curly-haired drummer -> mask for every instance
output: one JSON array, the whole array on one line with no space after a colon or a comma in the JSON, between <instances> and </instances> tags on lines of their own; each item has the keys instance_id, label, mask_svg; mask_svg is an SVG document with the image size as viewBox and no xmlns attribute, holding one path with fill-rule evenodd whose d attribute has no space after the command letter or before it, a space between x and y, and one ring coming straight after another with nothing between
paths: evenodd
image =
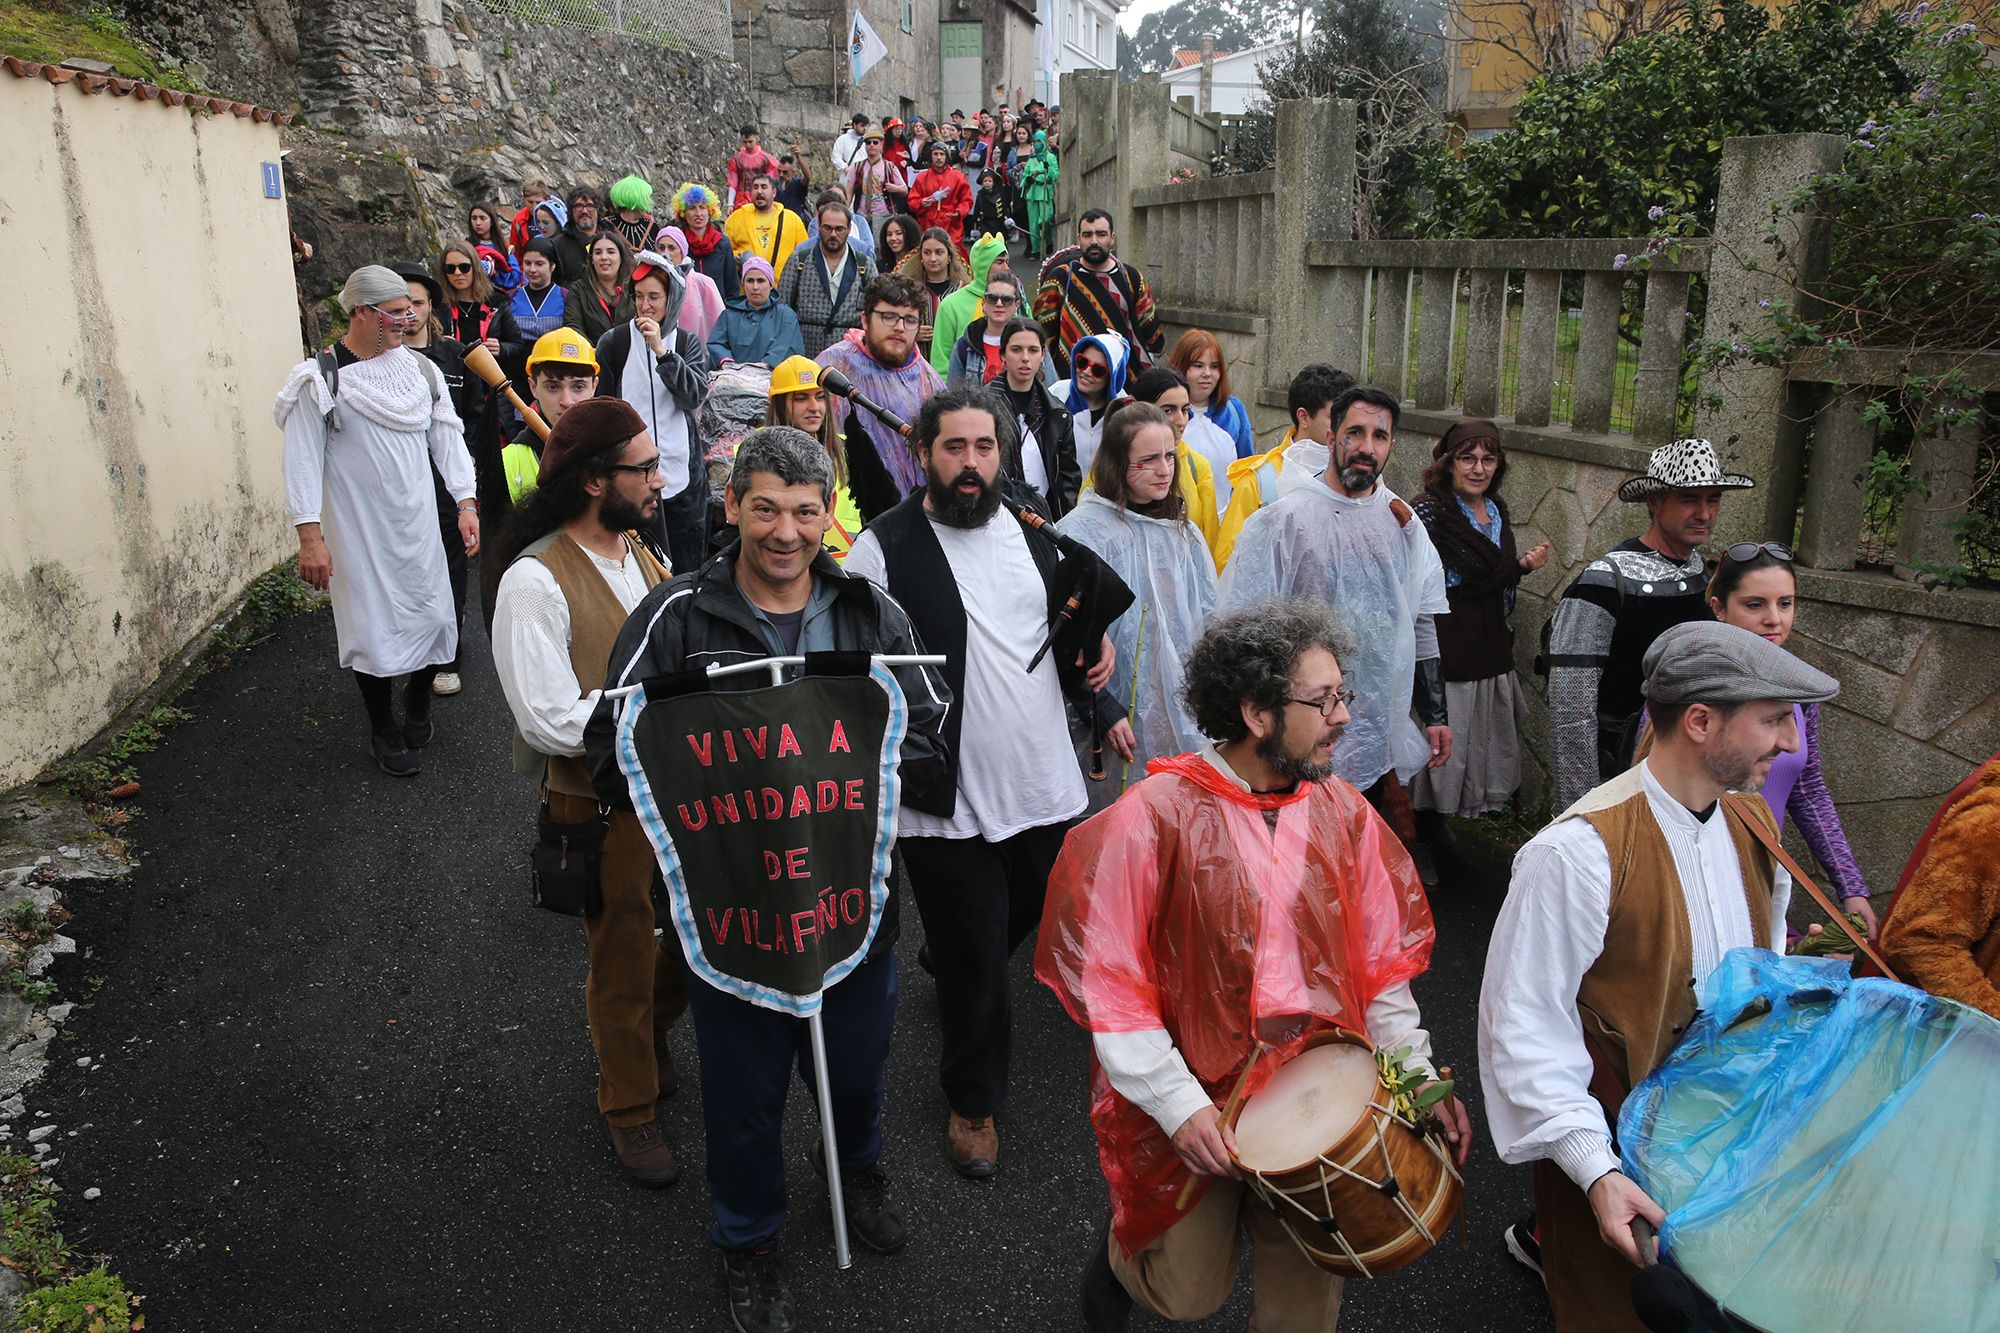
<instances>
[{"instance_id":1,"label":"curly-haired drummer","mask_svg":"<svg viewBox=\"0 0 2000 1333\"><path fill-rule=\"evenodd\" d=\"M1269 602L1217 620L1189 652L1185 696L1196 723L1215 742L1198 753L1152 761L1151 774L1114 806L1071 832L1051 879L1036 960L1037 975L1094 1036L1092 1115L1113 1206L1107 1235L1094 1249L1084 1283L1084 1318L1091 1329L1121 1329L1134 1301L1172 1320L1200 1320L1221 1306L1235 1285L1242 1232L1250 1233L1259 1327L1333 1330L1343 1281L1305 1258L1273 1212L1240 1182L1232 1133L1218 1109L1261 1042L1275 1049L1251 1070L1250 1093L1312 1036L1337 1028L1365 1035L1381 1048L1409 1048L1408 1067L1430 1071L1430 1044L1408 982L1427 968L1435 928L1408 853L1359 792L1331 775L1331 755L1353 697L1341 678L1347 640L1321 602ZM1460 1163L1470 1146L1469 1119L1454 1098L1440 1107ZM1179 1203L1192 1173L1200 1187L1184 1212Z\"/></svg>"}]
</instances>

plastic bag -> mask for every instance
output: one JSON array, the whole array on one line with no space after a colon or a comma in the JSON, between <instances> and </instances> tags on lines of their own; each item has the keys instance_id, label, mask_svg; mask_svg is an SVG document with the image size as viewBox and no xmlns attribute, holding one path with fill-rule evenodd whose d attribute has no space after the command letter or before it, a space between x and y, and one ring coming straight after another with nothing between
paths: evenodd
<instances>
[{"instance_id":1,"label":"plastic bag","mask_svg":"<svg viewBox=\"0 0 2000 1333\"><path fill-rule=\"evenodd\" d=\"M715 372L698 417L699 441L713 498L719 502L738 443L751 431L765 424L768 415L771 370L760 365L728 362Z\"/></svg>"},{"instance_id":2,"label":"plastic bag","mask_svg":"<svg viewBox=\"0 0 2000 1333\"><path fill-rule=\"evenodd\" d=\"M1844 964L1743 949L1731 952L1701 988L1701 1012L1670 1058L1631 1093L1618 1119L1624 1169L1669 1213L1660 1233L1662 1253L1732 1316L1766 1329L1812 1329L1813 1333L2000 1328L2000 1127L1990 1110L2000 1103L2000 1023L1962 1005L1889 981L1851 979Z\"/></svg>"}]
</instances>

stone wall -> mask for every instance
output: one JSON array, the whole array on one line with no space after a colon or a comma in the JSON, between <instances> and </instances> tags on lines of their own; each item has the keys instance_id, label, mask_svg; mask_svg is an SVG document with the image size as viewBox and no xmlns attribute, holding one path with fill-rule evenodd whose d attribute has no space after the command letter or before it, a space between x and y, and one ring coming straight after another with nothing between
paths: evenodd
<instances>
[{"instance_id":1,"label":"stone wall","mask_svg":"<svg viewBox=\"0 0 2000 1333\"><path fill-rule=\"evenodd\" d=\"M135 32L221 88L296 113L303 128L290 142L301 161L286 164L300 232L318 251L300 275L312 297L331 292L354 264L397 254L425 254L462 228L465 208L476 200L517 208L521 180L538 175L561 188L584 181L601 187L630 172L653 181L657 210L680 181L699 180L717 185L740 124L759 119L749 80L734 62L618 36L547 26L499 15L473 0L262 0L235 7L125 0Z\"/></svg>"},{"instance_id":2,"label":"stone wall","mask_svg":"<svg viewBox=\"0 0 2000 1333\"><path fill-rule=\"evenodd\" d=\"M877 124L891 116L935 116L940 76L937 0L914 0L911 33L902 31L899 0L875 0L857 5L889 52L857 86L851 80L845 42L854 5L833 0L732 0L737 57L748 70L747 80L759 99L777 97L783 110L795 112L800 103L809 108L814 124L799 126L809 133L825 133L828 145L854 110L865 113Z\"/></svg>"}]
</instances>

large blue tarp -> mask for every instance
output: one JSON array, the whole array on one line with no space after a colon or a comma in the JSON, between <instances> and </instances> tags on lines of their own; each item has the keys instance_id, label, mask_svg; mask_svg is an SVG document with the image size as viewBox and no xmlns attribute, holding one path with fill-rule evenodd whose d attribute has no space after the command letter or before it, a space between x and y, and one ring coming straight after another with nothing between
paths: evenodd
<instances>
[{"instance_id":1,"label":"large blue tarp","mask_svg":"<svg viewBox=\"0 0 2000 1333\"><path fill-rule=\"evenodd\" d=\"M1759 1329L1833 1332L2000 1329L2000 1021L1892 981L1850 979L1842 962L1733 950L1701 987L1699 1016L1666 1062L1635 1089L1622 1108L1618 1129L1625 1172L1667 1211L1661 1252L1733 1316Z\"/></svg>"}]
</instances>

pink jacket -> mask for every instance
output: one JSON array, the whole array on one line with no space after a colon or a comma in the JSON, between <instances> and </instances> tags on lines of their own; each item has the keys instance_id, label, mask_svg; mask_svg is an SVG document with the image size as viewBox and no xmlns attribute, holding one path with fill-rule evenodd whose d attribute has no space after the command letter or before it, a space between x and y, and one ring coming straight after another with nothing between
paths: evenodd
<instances>
[{"instance_id":1,"label":"pink jacket","mask_svg":"<svg viewBox=\"0 0 2000 1333\"><path fill-rule=\"evenodd\" d=\"M714 280L695 269L684 274L687 280L687 289L678 314L677 325L680 329L694 334L705 343L719 320L724 308L723 298Z\"/></svg>"}]
</instances>

